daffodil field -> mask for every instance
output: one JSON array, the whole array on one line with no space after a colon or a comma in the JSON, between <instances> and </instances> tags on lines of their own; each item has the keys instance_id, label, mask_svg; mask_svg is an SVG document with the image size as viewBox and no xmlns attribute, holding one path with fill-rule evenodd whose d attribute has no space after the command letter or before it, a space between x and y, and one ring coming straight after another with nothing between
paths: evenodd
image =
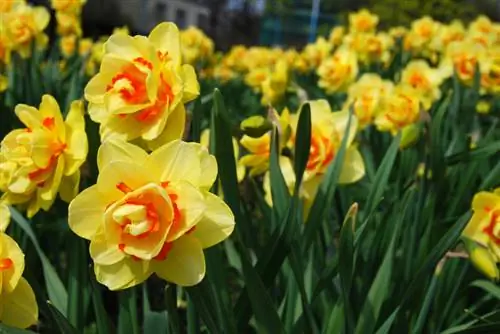
<instances>
[{"instance_id":1,"label":"daffodil field","mask_svg":"<svg viewBox=\"0 0 500 334\"><path fill-rule=\"evenodd\" d=\"M100 334L199 333L500 333L500 128L500 25L481 15L471 22L438 22L429 17L418 18L408 27L379 28L379 18L365 9L348 14L347 22L300 49L236 45L226 52L219 52L211 39L195 26L180 31L173 22L160 23L146 36L132 36L126 27L117 27L112 35L95 40L82 37L81 12L86 0L51 0L52 8L31 5L22 0L0 0L0 333L96 333ZM47 27L54 20L55 38L49 38Z\"/></svg>"}]
</instances>

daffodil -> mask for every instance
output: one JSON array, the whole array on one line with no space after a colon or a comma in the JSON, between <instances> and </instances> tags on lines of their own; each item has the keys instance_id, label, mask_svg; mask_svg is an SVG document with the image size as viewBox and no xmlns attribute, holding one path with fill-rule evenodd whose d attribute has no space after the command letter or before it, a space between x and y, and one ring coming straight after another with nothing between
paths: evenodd
<instances>
[{"instance_id":1,"label":"daffodil","mask_svg":"<svg viewBox=\"0 0 500 334\"><path fill-rule=\"evenodd\" d=\"M322 64L325 59L329 57L333 49L333 45L327 41L324 37L318 37L314 43L306 45L306 46L302 52L302 58L307 64L309 70L313 70Z\"/></svg>"},{"instance_id":2,"label":"daffodil","mask_svg":"<svg viewBox=\"0 0 500 334\"><path fill-rule=\"evenodd\" d=\"M422 56L436 62L436 51L431 48L431 44L434 37L438 34L441 24L428 16L425 16L417 20L413 21L410 31L405 36L404 43L404 49L410 52L415 56Z\"/></svg>"},{"instance_id":3,"label":"daffodil","mask_svg":"<svg viewBox=\"0 0 500 334\"><path fill-rule=\"evenodd\" d=\"M349 111L332 112L329 103L325 100L309 101L311 113L311 142L310 151L299 194L305 203L306 216L328 167L336 157L343 138L349 132L347 139L344 159L339 178L339 184L349 184L359 181L365 174L365 168L362 156L357 148L353 143L356 134L358 123L356 117L352 116L350 125L348 129ZM290 193L295 186L296 178L291 160L287 157L282 156L279 160L281 170ZM270 176L267 172L264 178L264 187L267 202L272 204L270 186ZM292 135L292 141L295 141L299 115L291 115Z\"/></svg>"},{"instance_id":4,"label":"daffodil","mask_svg":"<svg viewBox=\"0 0 500 334\"><path fill-rule=\"evenodd\" d=\"M438 69L431 68L427 62L423 60L412 60L403 70L401 76L401 84L411 86L419 95L425 109L429 109L433 102L440 98L441 94L440 86L445 78Z\"/></svg>"},{"instance_id":5,"label":"daffodil","mask_svg":"<svg viewBox=\"0 0 500 334\"><path fill-rule=\"evenodd\" d=\"M46 37L43 32L49 23L50 17L49 13L46 8L40 6L34 7L27 5L18 5L13 6L12 10L2 15L2 25L6 35L9 40L13 50L17 51L22 57L27 58L31 53L31 43L34 41L43 44Z\"/></svg>"},{"instance_id":6,"label":"daffodil","mask_svg":"<svg viewBox=\"0 0 500 334\"><path fill-rule=\"evenodd\" d=\"M379 75L372 73L367 73L362 75L358 81L350 86L348 90L348 97L344 105L344 109L346 110L350 107L352 107L358 121L360 130L373 123L374 119L381 110L383 110L386 99L392 93L394 86L392 82L387 80L383 80Z\"/></svg>"},{"instance_id":7,"label":"daffodil","mask_svg":"<svg viewBox=\"0 0 500 334\"><path fill-rule=\"evenodd\" d=\"M59 35L64 36L71 35L82 36L82 30L81 26L80 17L74 14L65 12L57 12L56 15L57 27L57 31Z\"/></svg>"},{"instance_id":8,"label":"daffodil","mask_svg":"<svg viewBox=\"0 0 500 334\"><path fill-rule=\"evenodd\" d=\"M477 256L471 256L471 259L476 266L484 272L491 278L498 279L498 269L494 269L500 261L500 189L497 189L493 192L480 192L474 196L472 203L473 216L463 231L462 236L466 239L473 242L484 249L486 251L477 250ZM488 262L495 264L493 265L488 265Z\"/></svg>"},{"instance_id":9,"label":"daffodil","mask_svg":"<svg viewBox=\"0 0 500 334\"><path fill-rule=\"evenodd\" d=\"M99 73L91 79L85 89L85 96L89 103L89 112L91 119L100 124L102 140L114 137L129 141L140 138L148 144L152 150L165 143L182 137L185 125L185 104L199 95L199 84L193 67L186 64L182 66L180 38L177 27L172 23L162 23L152 30L148 37L140 36L133 37L122 33L112 35L105 44L105 53Z\"/></svg>"},{"instance_id":10,"label":"daffodil","mask_svg":"<svg viewBox=\"0 0 500 334\"><path fill-rule=\"evenodd\" d=\"M488 73L490 66L490 62L488 57L487 48L482 44L469 40L464 40L462 41L454 42L450 43L446 51L445 58L441 66L446 73L450 74L454 71L460 81L466 85L472 85L476 72L476 68L479 66L480 73Z\"/></svg>"},{"instance_id":11,"label":"daffodil","mask_svg":"<svg viewBox=\"0 0 500 334\"><path fill-rule=\"evenodd\" d=\"M334 55L325 59L321 64L317 70L319 78L318 86L324 89L329 95L337 92L347 91L348 87L355 79L358 73L358 66L356 54L347 48L341 48L336 51Z\"/></svg>"},{"instance_id":12,"label":"daffodil","mask_svg":"<svg viewBox=\"0 0 500 334\"><path fill-rule=\"evenodd\" d=\"M181 31L180 35L181 41L181 49L183 61L188 64L195 65L199 61L206 60L213 54L214 50L214 44L212 40L207 36L203 32L203 31L193 26L191 26L185 30Z\"/></svg>"},{"instance_id":13,"label":"daffodil","mask_svg":"<svg viewBox=\"0 0 500 334\"><path fill-rule=\"evenodd\" d=\"M73 56L76 50L77 38L75 35L70 35L66 36L63 36L60 40L60 48L62 55L66 58Z\"/></svg>"},{"instance_id":14,"label":"daffodil","mask_svg":"<svg viewBox=\"0 0 500 334\"><path fill-rule=\"evenodd\" d=\"M261 103L264 105L270 105L274 104L283 98L287 88L289 79L288 72L289 71L287 61L283 59L278 61L270 73L267 77L265 81L263 81L261 86L262 96Z\"/></svg>"},{"instance_id":15,"label":"daffodil","mask_svg":"<svg viewBox=\"0 0 500 334\"><path fill-rule=\"evenodd\" d=\"M191 286L200 282L205 274L205 263L203 249L221 242L232 233L234 226L234 217L228 206L219 198L208 191L217 177L217 162L204 147L197 143L188 143L176 140L162 146L149 155L144 150L127 142L111 139L104 142L98 152L99 175L96 184L80 193L69 205L69 226L80 237L90 240L90 254L94 262L94 269L97 280L112 290L124 289L141 283L154 273L165 280L183 286Z\"/></svg>"},{"instance_id":16,"label":"daffodil","mask_svg":"<svg viewBox=\"0 0 500 334\"><path fill-rule=\"evenodd\" d=\"M80 14L81 10L83 6L86 2L88 0L51 0L52 8L58 12L62 12L74 14Z\"/></svg>"},{"instance_id":17,"label":"daffodil","mask_svg":"<svg viewBox=\"0 0 500 334\"><path fill-rule=\"evenodd\" d=\"M38 308L33 290L29 284L22 276L24 269L24 255L15 241L3 232L0 232L0 323L19 328L26 328L35 324L38 319Z\"/></svg>"},{"instance_id":18,"label":"daffodil","mask_svg":"<svg viewBox=\"0 0 500 334\"><path fill-rule=\"evenodd\" d=\"M271 132L267 132L258 137L254 137L244 134L240 140L241 146L249 152L240 158L239 164L250 169L248 174L251 176L261 175L267 171L269 167L270 148L271 140ZM279 116L274 109L272 112L273 122L277 127L280 134L280 146L283 148L288 146L290 122L290 113L286 107Z\"/></svg>"},{"instance_id":19,"label":"daffodil","mask_svg":"<svg viewBox=\"0 0 500 334\"><path fill-rule=\"evenodd\" d=\"M375 125L379 131L388 131L395 135L398 131L402 130L406 127L415 124L420 118L420 110L421 104L419 95L412 87L404 86L397 86L392 93L387 96L383 108L377 116L375 120Z\"/></svg>"},{"instance_id":20,"label":"daffodil","mask_svg":"<svg viewBox=\"0 0 500 334\"><path fill-rule=\"evenodd\" d=\"M1 141L0 156L0 189L3 193L2 200L8 204L21 204L27 206L28 217L34 216L40 209L47 210L51 207L58 192L63 200L68 202L77 194L80 177L80 167L85 161L88 150L83 113L83 104L80 100L73 102L64 122L62 115L56 100L51 95L44 95L39 109L25 105L18 105L14 111L27 128L13 130Z\"/></svg>"},{"instance_id":21,"label":"daffodil","mask_svg":"<svg viewBox=\"0 0 500 334\"><path fill-rule=\"evenodd\" d=\"M367 9L362 9L357 12L349 14L349 31L356 33L362 33L371 32L375 31L379 21L379 17L377 15L370 13Z\"/></svg>"}]
</instances>

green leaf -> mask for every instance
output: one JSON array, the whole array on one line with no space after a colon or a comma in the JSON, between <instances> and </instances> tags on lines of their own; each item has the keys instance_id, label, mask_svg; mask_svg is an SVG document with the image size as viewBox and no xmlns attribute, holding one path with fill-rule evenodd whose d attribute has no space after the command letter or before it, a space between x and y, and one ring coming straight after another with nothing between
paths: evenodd
<instances>
[{"instance_id":1,"label":"green leaf","mask_svg":"<svg viewBox=\"0 0 500 334\"><path fill-rule=\"evenodd\" d=\"M355 331L355 333L361 334L366 333L372 333L375 329L375 328L383 302L387 299L391 282L391 278L396 241L399 235L399 231L402 225L398 222L394 230L391 242L380 267L371 286L364 304L361 311Z\"/></svg>"},{"instance_id":2,"label":"green leaf","mask_svg":"<svg viewBox=\"0 0 500 334\"><path fill-rule=\"evenodd\" d=\"M65 317L51 302L47 302L48 306L49 309L51 314L50 315L52 319L54 324L56 325L59 330L60 333L69 334L77 334L79 333L77 329L72 326L71 324Z\"/></svg>"},{"instance_id":3,"label":"green leaf","mask_svg":"<svg viewBox=\"0 0 500 334\"><path fill-rule=\"evenodd\" d=\"M85 244L83 240L74 235L70 235L71 240L69 248L69 264L68 287L68 319L75 328L82 328L84 320L84 310L83 295L86 293L87 285L86 265L87 263L85 255L86 249Z\"/></svg>"},{"instance_id":4,"label":"green leaf","mask_svg":"<svg viewBox=\"0 0 500 334\"><path fill-rule=\"evenodd\" d=\"M90 278L91 285L92 303L93 303L95 319L96 320L97 332L99 334L105 334L110 333L109 318L104 305L100 289L100 285L97 282L93 273L91 273L91 280Z\"/></svg>"},{"instance_id":5,"label":"green leaf","mask_svg":"<svg viewBox=\"0 0 500 334\"><path fill-rule=\"evenodd\" d=\"M67 314L68 296L66 289L64 286L55 269L50 262L42 249L32 228L30 222L23 217L14 207L10 207L12 218L22 229L34 245L42 264L47 292L53 306L57 308L61 314L65 315Z\"/></svg>"},{"instance_id":6,"label":"green leaf","mask_svg":"<svg viewBox=\"0 0 500 334\"><path fill-rule=\"evenodd\" d=\"M351 333L354 328L354 315L350 304L351 298L350 299L351 286L353 278L354 268L354 232L358 207L357 203L355 203L350 208L344 220L340 234L339 257L339 273L342 296L343 304L343 311L345 319L346 333Z\"/></svg>"},{"instance_id":7,"label":"green leaf","mask_svg":"<svg viewBox=\"0 0 500 334\"><path fill-rule=\"evenodd\" d=\"M204 279L201 283L196 286L188 288L186 290L189 296L191 302L193 302L195 306L207 328L210 333L217 333L221 332L217 322L217 316L213 307L214 300L208 283Z\"/></svg>"},{"instance_id":8,"label":"green leaf","mask_svg":"<svg viewBox=\"0 0 500 334\"><path fill-rule=\"evenodd\" d=\"M487 292L497 299L500 300L500 287L494 283L490 281L482 280L476 280L469 285L476 287L477 287Z\"/></svg>"},{"instance_id":9,"label":"green leaf","mask_svg":"<svg viewBox=\"0 0 500 334\"><path fill-rule=\"evenodd\" d=\"M344 327L345 318L343 310L342 304L336 304L330 314L327 325L323 331L323 334L339 333L343 333Z\"/></svg>"},{"instance_id":10,"label":"green leaf","mask_svg":"<svg viewBox=\"0 0 500 334\"><path fill-rule=\"evenodd\" d=\"M381 163L376 173L375 178L371 187L371 190L368 196L365 207L365 217L374 211L378 205L386 189L391 172L398 152L399 146L401 139L401 132L396 136L394 137L392 142L390 146L387 150Z\"/></svg>"},{"instance_id":11,"label":"green leaf","mask_svg":"<svg viewBox=\"0 0 500 334\"><path fill-rule=\"evenodd\" d=\"M339 149L333 161L328 168L325 176L320 185L306 222L303 234L302 242L303 252L304 252L310 247L319 228L326 214L326 210L332 201L339 177L343 166L347 143L349 136L350 128L352 120L352 110L351 110L346 128L346 130Z\"/></svg>"},{"instance_id":12,"label":"green leaf","mask_svg":"<svg viewBox=\"0 0 500 334\"><path fill-rule=\"evenodd\" d=\"M449 155L446 158L446 164L449 165L455 165L455 164L467 162L475 160L485 159L499 152L500 152L500 141L497 141L490 143L472 150L469 150Z\"/></svg>"},{"instance_id":13,"label":"green leaf","mask_svg":"<svg viewBox=\"0 0 500 334\"><path fill-rule=\"evenodd\" d=\"M139 334L138 314L137 307L137 302L136 287L132 287L122 291L119 294L119 303L118 326L118 334Z\"/></svg>"},{"instance_id":14,"label":"green leaf","mask_svg":"<svg viewBox=\"0 0 500 334\"><path fill-rule=\"evenodd\" d=\"M35 332L28 330L11 327L0 323L0 334L34 334Z\"/></svg>"},{"instance_id":15,"label":"green leaf","mask_svg":"<svg viewBox=\"0 0 500 334\"><path fill-rule=\"evenodd\" d=\"M147 290L147 285L146 283L142 285L143 301L143 312L144 318L143 327L143 333L147 334L154 333L167 333L168 329L168 323L167 319L168 315L166 311L160 312L155 312L151 310L149 298Z\"/></svg>"},{"instance_id":16,"label":"green leaf","mask_svg":"<svg viewBox=\"0 0 500 334\"><path fill-rule=\"evenodd\" d=\"M270 152L270 175L271 191L273 203L273 211L276 213L278 221L282 219L285 216L290 199L290 193L281 170L279 161L280 157L279 148L279 133L275 128L272 133L271 147Z\"/></svg>"},{"instance_id":17,"label":"green leaf","mask_svg":"<svg viewBox=\"0 0 500 334\"><path fill-rule=\"evenodd\" d=\"M165 293L165 297L168 317L169 333L180 333L180 329L181 329L179 313L177 306L177 286L168 284L166 288Z\"/></svg>"},{"instance_id":18,"label":"green leaf","mask_svg":"<svg viewBox=\"0 0 500 334\"><path fill-rule=\"evenodd\" d=\"M311 142L311 115L310 106L307 102L302 108L300 112L299 117L297 128L297 133L295 143L294 169L296 177L296 180L294 193L298 193L298 191L302 182L303 175L309 158Z\"/></svg>"}]
</instances>

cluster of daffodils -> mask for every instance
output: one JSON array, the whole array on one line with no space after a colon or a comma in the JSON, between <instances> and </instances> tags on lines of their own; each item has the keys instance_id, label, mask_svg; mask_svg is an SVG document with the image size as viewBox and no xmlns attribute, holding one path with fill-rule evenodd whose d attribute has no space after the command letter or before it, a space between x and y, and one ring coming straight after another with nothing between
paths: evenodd
<instances>
[{"instance_id":1,"label":"cluster of daffodils","mask_svg":"<svg viewBox=\"0 0 500 334\"><path fill-rule=\"evenodd\" d=\"M80 37L82 34L81 21L81 13L83 5L86 3L86 0L51 0L51 4L56 13L57 29L58 34L63 37L70 37L68 36Z\"/></svg>"},{"instance_id":2,"label":"cluster of daffodils","mask_svg":"<svg viewBox=\"0 0 500 334\"><path fill-rule=\"evenodd\" d=\"M85 92L90 118L100 125L101 145L98 150L97 161L99 173L96 184L80 192L81 167L87 159L88 147L85 129L83 100L73 102L64 117L56 100L51 95L44 95L38 108L22 104L15 107L15 114L26 127L13 130L3 138L0 148L0 263L0 322L17 327L27 328L37 322L38 313L34 295L28 283L20 277L24 267L23 254L13 240L4 233L9 221L9 205L25 212L31 218L41 210L49 211L58 196L69 204L68 223L74 233L90 241L90 251L97 280L112 290L125 289L141 283L153 274L180 286L191 286L200 282L205 274L205 262L203 250L225 240L234 230L234 215L222 199L209 192L218 175L217 163L206 147L208 140L204 134L203 144L182 141L186 124L185 104L199 96L199 86L193 66L183 63L180 33L174 23L161 23L147 36L130 36L122 31L114 33L105 43L100 70L87 85Z\"/></svg>"},{"instance_id":3,"label":"cluster of daffodils","mask_svg":"<svg viewBox=\"0 0 500 334\"><path fill-rule=\"evenodd\" d=\"M332 112L330 105L326 100L315 100L308 102L311 114L311 143L309 155L299 194L304 203L305 214L307 215L321 183L329 166L336 156L344 136L348 135L346 145L346 151L339 178L339 184L350 184L359 181L365 174L365 166L361 155L354 142L358 126L356 115L352 117L349 126L349 111L338 111ZM255 138L245 134L240 141L241 146L249 153L239 158L239 164L249 168L249 176L263 175L263 185L266 195L266 201L272 206L269 168L271 133L267 132ZM290 193L295 188L296 178L290 154L283 154L287 151L291 151L295 145L298 121L302 107L298 112L292 114L286 109L279 115L274 111L273 119L280 134L280 149L279 164Z\"/></svg>"},{"instance_id":4,"label":"cluster of daffodils","mask_svg":"<svg viewBox=\"0 0 500 334\"><path fill-rule=\"evenodd\" d=\"M8 207L4 204L0 204L0 323L19 328L26 328L36 324L38 319L38 308L34 292L26 279L22 277L25 265L23 252L15 241L9 236L5 232L10 220L10 215Z\"/></svg>"},{"instance_id":5,"label":"cluster of daffodils","mask_svg":"<svg viewBox=\"0 0 500 334\"><path fill-rule=\"evenodd\" d=\"M35 48L44 48L48 42L48 38L44 31L48 24L51 16L45 7L37 6L32 6L26 3L25 0L3 0L0 5L0 93L7 89L8 83L5 73L7 66L10 65L12 52L15 52L25 59L31 55L33 45Z\"/></svg>"}]
</instances>

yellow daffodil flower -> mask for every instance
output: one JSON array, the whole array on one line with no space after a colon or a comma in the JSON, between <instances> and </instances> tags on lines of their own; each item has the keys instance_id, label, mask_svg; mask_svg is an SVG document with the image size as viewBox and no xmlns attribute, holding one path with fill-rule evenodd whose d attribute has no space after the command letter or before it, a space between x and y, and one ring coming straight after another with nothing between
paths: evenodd
<instances>
[{"instance_id":1,"label":"yellow daffodil flower","mask_svg":"<svg viewBox=\"0 0 500 334\"><path fill-rule=\"evenodd\" d=\"M482 44L469 40L450 43L447 49L445 57L441 66L447 73L452 74L454 70L460 81L466 85L472 85L476 71L476 66L480 66L479 70L483 73L487 73L490 67L487 50Z\"/></svg>"},{"instance_id":2,"label":"yellow daffodil flower","mask_svg":"<svg viewBox=\"0 0 500 334\"><path fill-rule=\"evenodd\" d=\"M183 286L191 286L200 282L205 274L205 263L203 249L221 242L232 233L234 226L234 217L228 206L220 199L208 191L217 177L217 162L202 145L175 140L159 148L149 155L142 149L126 142L110 139L102 144L98 152L98 163L99 173L97 184L83 191L69 204L69 227L80 237L90 240L90 251L97 280L112 290L124 289L141 283L154 273L165 280Z\"/></svg>"},{"instance_id":3,"label":"yellow daffodil flower","mask_svg":"<svg viewBox=\"0 0 500 334\"><path fill-rule=\"evenodd\" d=\"M404 49L410 52L415 56L422 56L432 60L435 60L436 55L434 50L432 50L431 45L433 38L437 35L441 25L439 22L435 21L429 16L425 16L415 21L414 20L411 26L411 30L406 34L404 41Z\"/></svg>"},{"instance_id":4,"label":"yellow daffodil flower","mask_svg":"<svg viewBox=\"0 0 500 334\"><path fill-rule=\"evenodd\" d=\"M22 276L24 269L24 255L15 241L3 232L0 232L0 323L19 328L26 328L35 324L38 319L38 308L33 290L29 284Z\"/></svg>"},{"instance_id":5,"label":"yellow daffodil flower","mask_svg":"<svg viewBox=\"0 0 500 334\"><path fill-rule=\"evenodd\" d=\"M60 40L60 47L62 55L66 58L68 58L74 55L75 51L76 51L77 37L76 35L70 35L66 36L63 36Z\"/></svg>"},{"instance_id":6,"label":"yellow daffodil flower","mask_svg":"<svg viewBox=\"0 0 500 334\"><path fill-rule=\"evenodd\" d=\"M53 9L59 12L63 12L72 14L77 15L79 15L83 6L86 2L88 0L51 0L51 4Z\"/></svg>"},{"instance_id":7,"label":"yellow daffodil flower","mask_svg":"<svg viewBox=\"0 0 500 334\"><path fill-rule=\"evenodd\" d=\"M269 167L270 148L271 140L271 132L268 132L258 137L252 137L244 134L240 140L240 145L248 151L248 153L240 158L239 164L250 169L249 174L251 176L261 175L267 171ZM279 116L275 110L272 111L273 115L271 120L276 126L280 135L280 148L288 147L290 123L290 113L286 107Z\"/></svg>"},{"instance_id":8,"label":"yellow daffodil flower","mask_svg":"<svg viewBox=\"0 0 500 334\"><path fill-rule=\"evenodd\" d=\"M362 9L357 12L349 14L349 28L350 32L358 33L362 33L371 32L375 31L377 26L379 22L379 18L377 15L370 13L367 9Z\"/></svg>"},{"instance_id":9,"label":"yellow daffodil flower","mask_svg":"<svg viewBox=\"0 0 500 334\"><path fill-rule=\"evenodd\" d=\"M428 110L431 106L433 102L440 98L441 94L440 86L445 78L439 70L430 67L426 61L422 60L413 60L402 71L400 84L409 86L415 89L415 90L419 95L425 109Z\"/></svg>"},{"instance_id":10,"label":"yellow daffodil flower","mask_svg":"<svg viewBox=\"0 0 500 334\"><path fill-rule=\"evenodd\" d=\"M188 29L181 31L180 35L181 41L181 49L183 61L188 64L195 65L197 61L206 60L213 55L214 49L214 44L212 40L199 29L191 25Z\"/></svg>"},{"instance_id":11,"label":"yellow daffodil flower","mask_svg":"<svg viewBox=\"0 0 500 334\"><path fill-rule=\"evenodd\" d=\"M0 3L0 13L6 13L11 11L17 6L26 5L26 1L24 0L2 0Z\"/></svg>"},{"instance_id":12,"label":"yellow daffodil flower","mask_svg":"<svg viewBox=\"0 0 500 334\"><path fill-rule=\"evenodd\" d=\"M341 48L335 52L335 54L323 61L317 70L319 78L318 86L325 89L326 93L331 94L338 92L346 91L351 83L354 81L358 73L358 65L356 55L355 53L345 48Z\"/></svg>"},{"instance_id":13,"label":"yellow daffodil flower","mask_svg":"<svg viewBox=\"0 0 500 334\"><path fill-rule=\"evenodd\" d=\"M148 37L140 36L133 37L122 33L112 35L105 44L105 53L99 73L90 80L85 89L85 96L89 103L89 113L92 120L101 124L101 135L103 140L113 136L128 141L139 138L145 141L151 149L158 147L165 143L182 137L185 125L185 111L184 104L199 96L199 86L194 69L191 65L182 65L180 39L177 27L172 23L162 23L152 30Z\"/></svg>"},{"instance_id":14,"label":"yellow daffodil flower","mask_svg":"<svg viewBox=\"0 0 500 334\"><path fill-rule=\"evenodd\" d=\"M313 70L317 68L329 57L333 48L333 45L327 41L324 37L318 37L314 43L306 45L302 53L302 58L307 64L309 70Z\"/></svg>"},{"instance_id":15,"label":"yellow daffodil flower","mask_svg":"<svg viewBox=\"0 0 500 334\"><path fill-rule=\"evenodd\" d=\"M384 108L384 104L387 96L391 94L394 87L393 83L391 81L383 80L379 75L372 73L366 73L355 83L350 86L348 92L348 97L344 105L345 110L352 106L353 109L359 123L359 129L361 130L373 123L374 119L380 111Z\"/></svg>"},{"instance_id":16,"label":"yellow daffodil flower","mask_svg":"<svg viewBox=\"0 0 500 334\"><path fill-rule=\"evenodd\" d=\"M261 103L264 105L271 105L279 101L285 95L289 80L288 75L288 65L286 59L283 59L278 61L270 73L266 80L262 82L261 86L262 96Z\"/></svg>"},{"instance_id":17,"label":"yellow daffodil flower","mask_svg":"<svg viewBox=\"0 0 500 334\"><path fill-rule=\"evenodd\" d=\"M64 122L62 115L56 100L51 95L44 95L39 109L21 104L16 107L15 113L27 128L13 130L1 141L0 156L0 189L3 193L2 200L8 204L20 204L27 205L27 217L33 217L40 209L47 210L51 207L58 192L64 201L69 202L77 194L80 177L80 167L84 162L88 153L87 137L85 132L83 103L79 101L73 102Z\"/></svg>"},{"instance_id":18,"label":"yellow daffodil flower","mask_svg":"<svg viewBox=\"0 0 500 334\"><path fill-rule=\"evenodd\" d=\"M44 40L47 36L42 33L48 24L50 19L50 15L46 8L41 6L35 7L27 5L17 5L12 8L12 11L3 14L3 28L5 29L5 33L11 44L13 50L17 51L22 57L27 58L31 53L31 42L36 41L43 44Z\"/></svg>"},{"instance_id":19,"label":"yellow daffodil flower","mask_svg":"<svg viewBox=\"0 0 500 334\"><path fill-rule=\"evenodd\" d=\"M376 118L374 123L379 131L388 131L395 135L400 130L404 129L404 128L417 122L420 116L420 101L418 93L413 88L406 86L397 86L392 93L387 96L386 101L383 108Z\"/></svg>"},{"instance_id":20,"label":"yellow daffodil flower","mask_svg":"<svg viewBox=\"0 0 500 334\"><path fill-rule=\"evenodd\" d=\"M330 106L326 100L317 100L315 101L309 101L311 113L311 144L309 157L304 174L303 181L300 192L300 196L305 202L305 210L306 216L328 167L335 157L347 130L349 115L349 111L344 111L332 112ZM339 184L349 184L359 181L365 174L365 168L362 156L357 148L353 143L357 129L357 120L354 115L351 120L346 146L346 150L343 164L339 178ZM287 157L282 156L279 161L281 170L285 179L286 183L291 193L295 185L296 179L291 160ZM270 176L267 172L264 178L264 189L266 193L266 199L269 204L272 204L270 187ZM292 143L295 139L299 115L291 115L292 135Z\"/></svg>"},{"instance_id":21,"label":"yellow daffodil flower","mask_svg":"<svg viewBox=\"0 0 500 334\"><path fill-rule=\"evenodd\" d=\"M342 43L343 39L345 35L345 27L341 26L336 26L338 27L334 27L330 32L329 37L329 42L335 47L340 46Z\"/></svg>"},{"instance_id":22,"label":"yellow daffodil flower","mask_svg":"<svg viewBox=\"0 0 500 334\"><path fill-rule=\"evenodd\" d=\"M59 35L64 36L71 35L82 36L82 30L81 26L80 17L76 15L71 13L61 12L57 12L56 15L57 27L57 31Z\"/></svg>"}]
</instances>

